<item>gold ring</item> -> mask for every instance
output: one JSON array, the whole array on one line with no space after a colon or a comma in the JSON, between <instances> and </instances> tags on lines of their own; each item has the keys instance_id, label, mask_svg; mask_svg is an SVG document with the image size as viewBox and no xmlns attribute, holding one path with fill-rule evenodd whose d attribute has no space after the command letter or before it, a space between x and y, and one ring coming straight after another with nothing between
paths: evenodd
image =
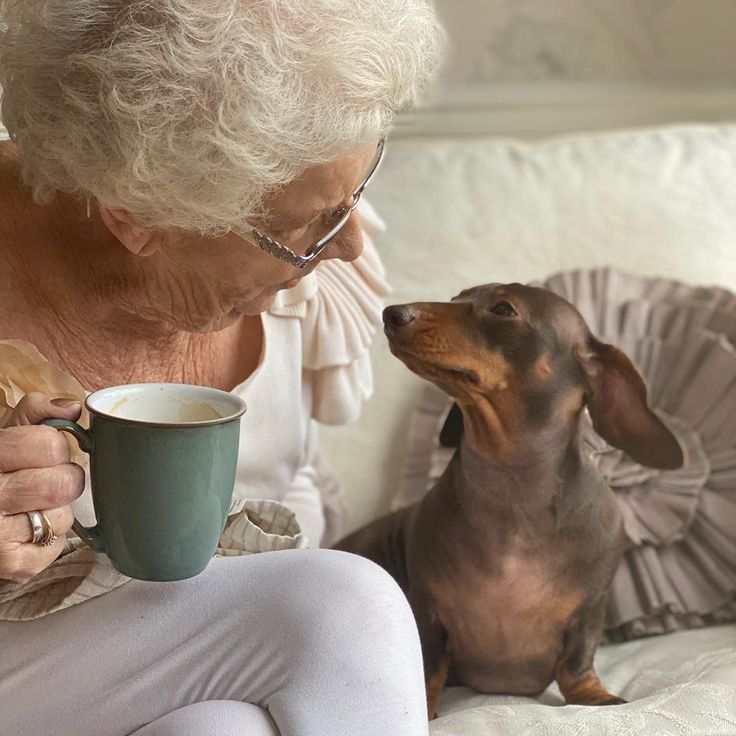
<instances>
[{"instance_id":1,"label":"gold ring","mask_svg":"<svg viewBox=\"0 0 736 736\"><path fill-rule=\"evenodd\" d=\"M44 535L40 543L41 546L49 546L55 542L58 538L54 531L50 522L46 515L42 512L39 513L42 521Z\"/></svg>"}]
</instances>

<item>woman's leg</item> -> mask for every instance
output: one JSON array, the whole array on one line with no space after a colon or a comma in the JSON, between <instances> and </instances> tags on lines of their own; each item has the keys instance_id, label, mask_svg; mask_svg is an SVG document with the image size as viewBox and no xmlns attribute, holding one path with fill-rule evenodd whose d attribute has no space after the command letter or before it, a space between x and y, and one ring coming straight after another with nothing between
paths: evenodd
<instances>
[{"instance_id":1,"label":"woman's leg","mask_svg":"<svg viewBox=\"0 0 736 736\"><path fill-rule=\"evenodd\" d=\"M361 558L327 550L302 550L214 560L205 572L191 580L166 584L135 581L98 598L35 621L0 624L0 732L5 736L24 736L30 732L69 735L123 736L189 705L213 700L229 700L256 704L267 711L282 736L426 736L427 728L421 657L413 616L399 589L381 569Z\"/></svg>"},{"instance_id":2,"label":"woman's leg","mask_svg":"<svg viewBox=\"0 0 736 736\"><path fill-rule=\"evenodd\" d=\"M134 732L133 736L280 736L272 720L262 708L250 704L233 701L210 701L187 706L171 713Z\"/></svg>"}]
</instances>

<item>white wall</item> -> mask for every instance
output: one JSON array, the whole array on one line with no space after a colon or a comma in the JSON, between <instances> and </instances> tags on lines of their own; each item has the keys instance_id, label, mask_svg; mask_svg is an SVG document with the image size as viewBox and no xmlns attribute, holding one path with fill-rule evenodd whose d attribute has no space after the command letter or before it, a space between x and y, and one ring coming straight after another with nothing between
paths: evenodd
<instances>
[{"instance_id":1,"label":"white wall","mask_svg":"<svg viewBox=\"0 0 736 736\"><path fill-rule=\"evenodd\" d=\"M736 116L736 43L732 40L736 22L736 0L434 0L449 35L450 48L442 74L421 114L404 116L398 130L403 135L442 135L495 134L537 137L580 130L589 130L680 122L709 122L733 120Z\"/></svg>"},{"instance_id":2,"label":"white wall","mask_svg":"<svg viewBox=\"0 0 736 736\"><path fill-rule=\"evenodd\" d=\"M736 72L736 44L733 37L736 26L736 3L732 0L436 0L436 5L450 36L452 51L443 75L444 79L453 83L546 80L690 79L699 81L716 78L734 79Z\"/></svg>"}]
</instances>

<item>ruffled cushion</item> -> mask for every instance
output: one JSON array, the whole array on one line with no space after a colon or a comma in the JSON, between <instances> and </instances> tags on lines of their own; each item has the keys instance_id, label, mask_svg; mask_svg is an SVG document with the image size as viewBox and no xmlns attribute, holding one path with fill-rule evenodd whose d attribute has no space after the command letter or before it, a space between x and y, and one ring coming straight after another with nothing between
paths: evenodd
<instances>
[{"instance_id":1,"label":"ruffled cushion","mask_svg":"<svg viewBox=\"0 0 736 736\"><path fill-rule=\"evenodd\" d=\"M593 429L587 412L583 419L583 441L595 464L617 494L631 546L616 574L609 601L607 628L610 639L622 639L736 619L736 349L736 295L722 288L692 287L668 280L637 277L609 269L565 273L550 278L543 284L577 306L598 338L619 346L635 363L648 384L650 404L681 443L685 453L684 467L673 471L658 471L643 467L603 441ZM418 501L443 471L453 451L439 446L438 435L452 401L435 386L428 387L412 422L409 453L402 483L394 508Z\"/></svg>"},{"instance_id":2,"label":"ruffled cushion","mask_svg":"<svg viewBox=\"0 0 736 736\"><path fill-rule=\"evenodd\" d=\"M636 277L607 268L556 275L544 284L576 305L600 339L618 345L632 358L648 384L651 404L685 449L685 466L672 472L646 470L618 451L606 446L586 421L584 436L594 461L619 497L628 534L633 544L615 575L611 593L607 621L609 637L622 639L734 619L736 615L736 378L736 295L722 288L693 287L671 280Z\"/></svg>"},{"instance_id":3,"label":"ruffled cushion","mask_svg":"<svg viewBox=\"0 0 736 736\"><path fill-rule=\"evenodd\" d=\"M373 388L369 349L381 317L383 299L389 292L384 270L371 238L384 230L383 224L369 204L363 199L358 207L364 235L364 252L357 260L348 263L335 259L324 262L293 289L280 293L269 313L279 316L300 318L302 325L303 366L312 388L312 417L323 424L344 424L358 419L362 402L370 396Z\"/></svg>"}]
</instances>

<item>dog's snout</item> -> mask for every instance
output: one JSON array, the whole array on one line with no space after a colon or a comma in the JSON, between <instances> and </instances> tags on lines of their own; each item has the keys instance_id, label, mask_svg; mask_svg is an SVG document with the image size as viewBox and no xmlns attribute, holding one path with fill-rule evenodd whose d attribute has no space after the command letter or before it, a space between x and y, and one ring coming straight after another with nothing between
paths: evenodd
<instances>
[{"instance_id":1,"label":"dog's snout","mask_svg":"<svg viewBox=\"0 0 736 736\"><path fill-rule=\"evenodd\" d=\"M397 329L403 327L413 321L415 316L411 308L405 305L388 306L383 313L383 320L386 327L393 329Z\"/></svg>"}]
</instances>

